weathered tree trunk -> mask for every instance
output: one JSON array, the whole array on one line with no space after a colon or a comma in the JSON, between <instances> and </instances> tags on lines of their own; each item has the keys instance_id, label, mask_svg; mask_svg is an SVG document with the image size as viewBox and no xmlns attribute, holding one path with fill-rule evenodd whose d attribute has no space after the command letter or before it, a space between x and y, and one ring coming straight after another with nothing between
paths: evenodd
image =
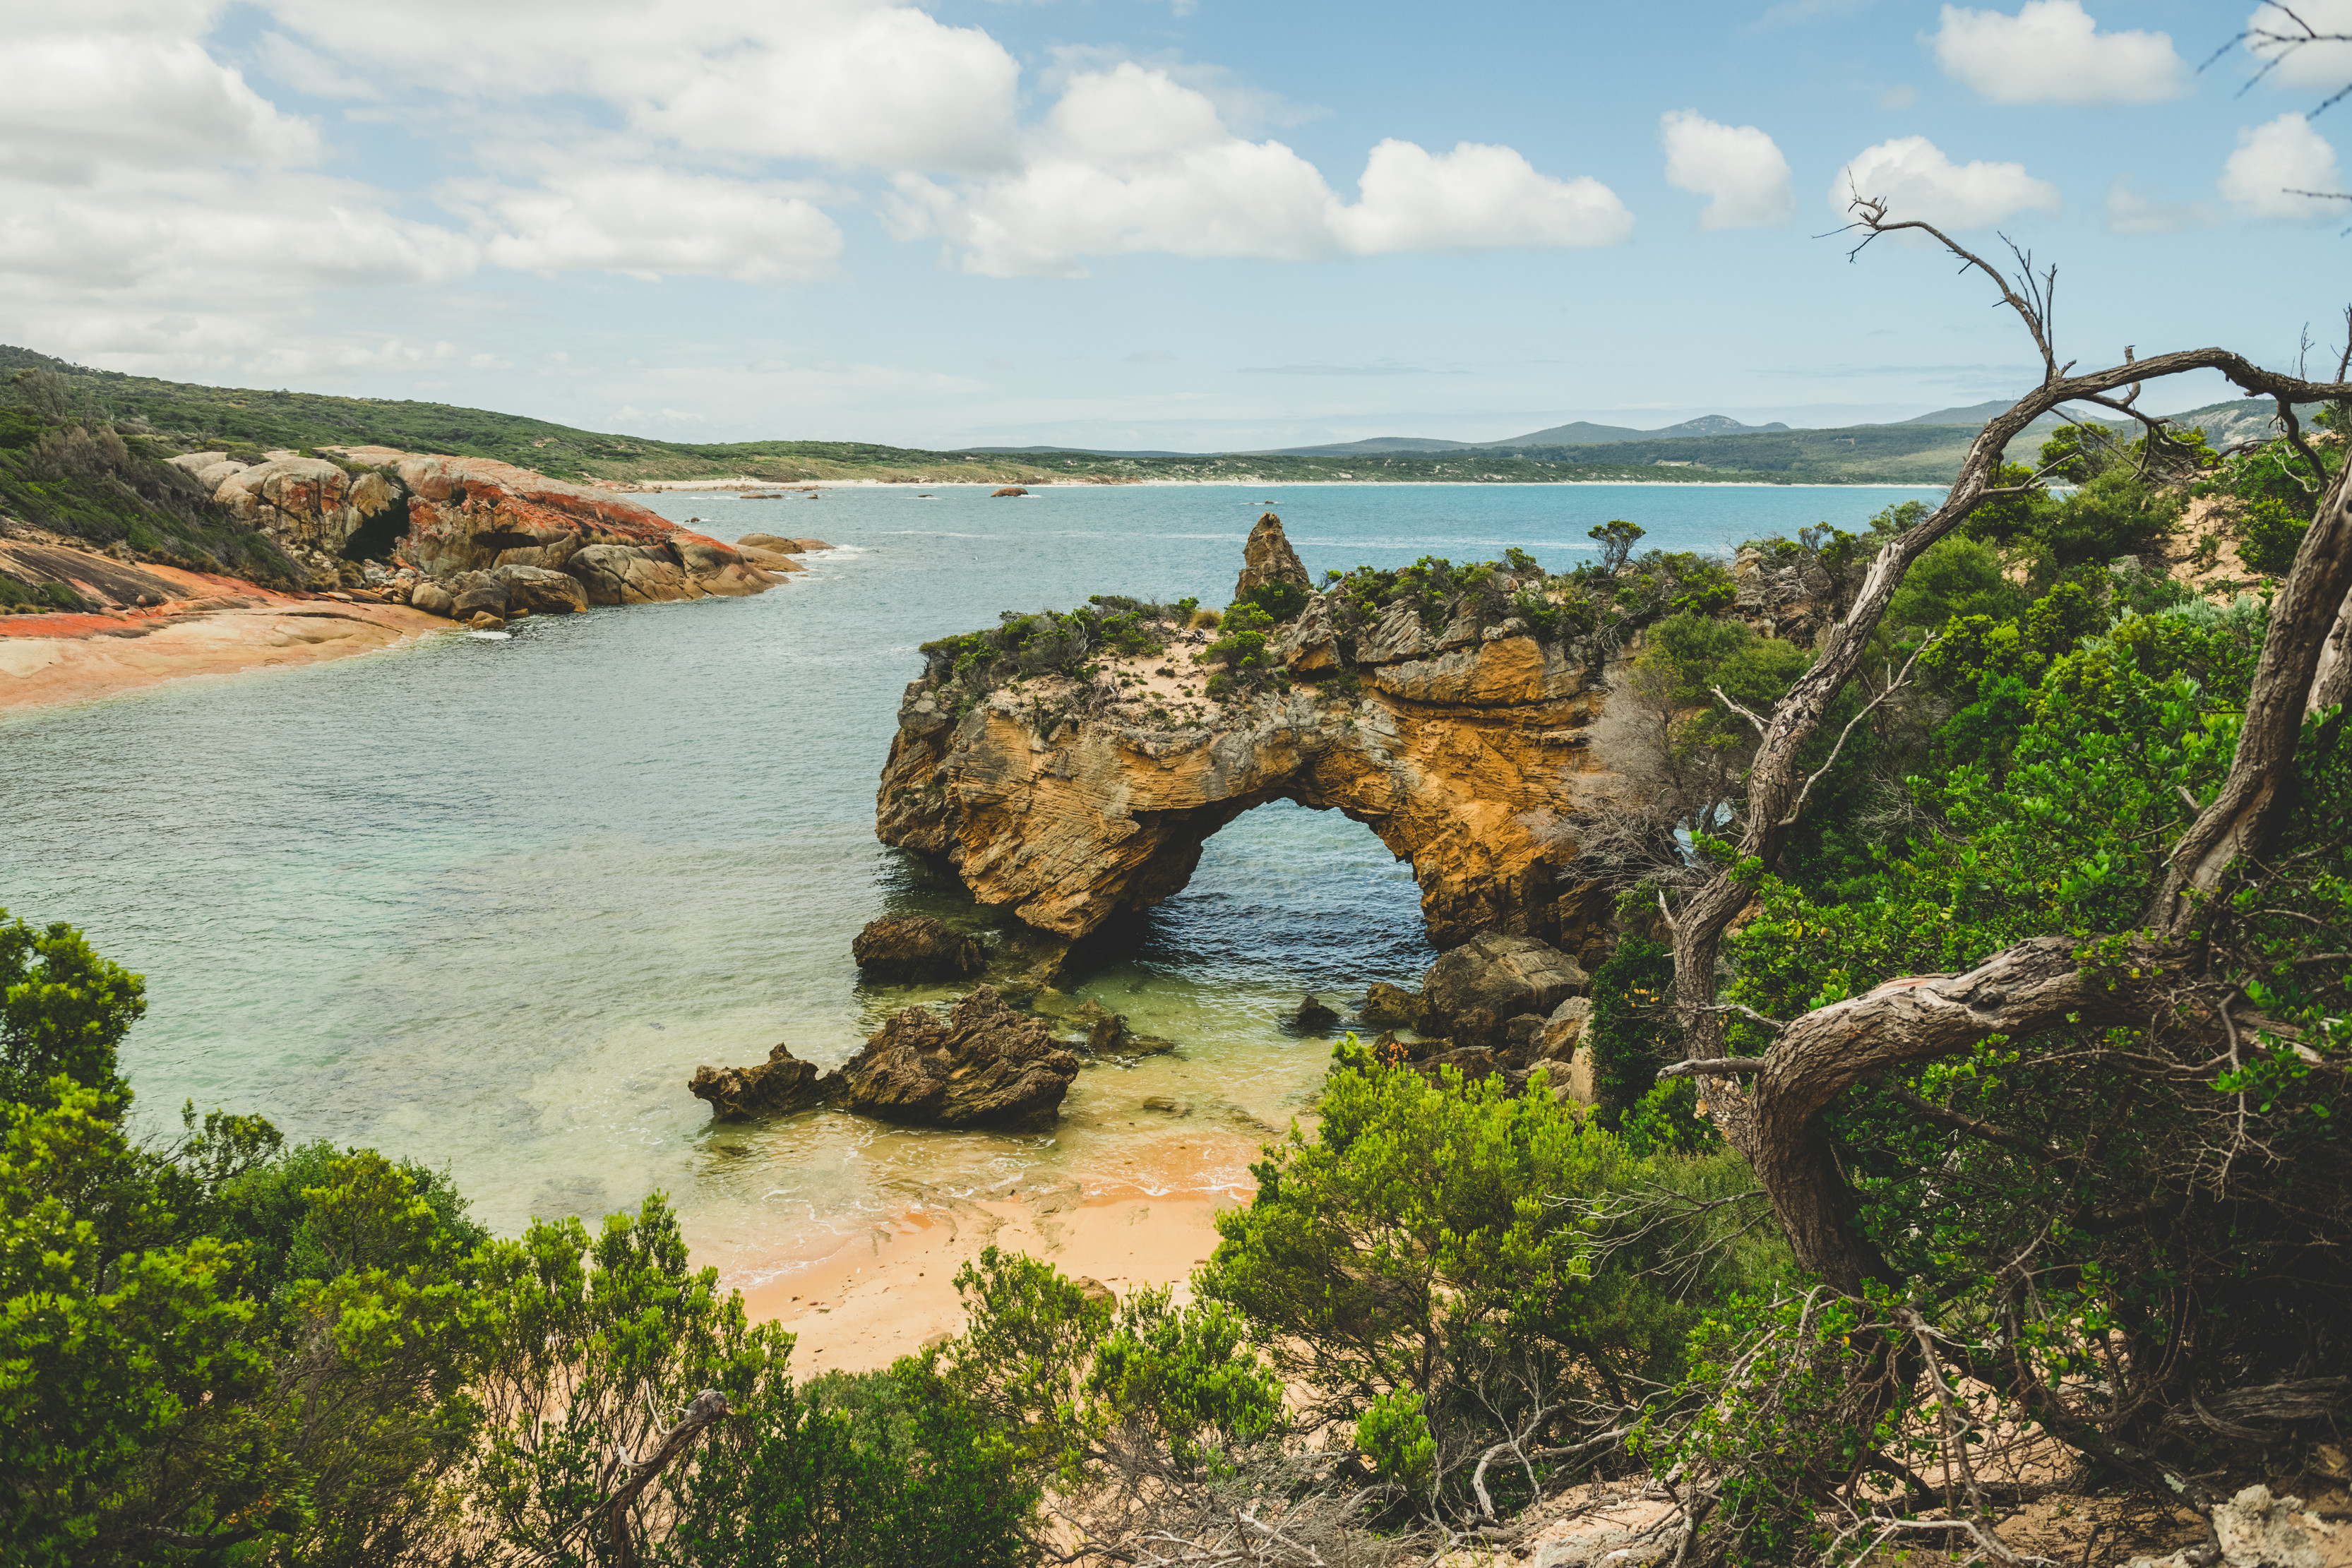
<instances>
[{"instance_id":1,"label":"weathered tree trunk","mask_svg":"<svg viewBox=\"0 0 2352 1568\"><path fill-rule=\"evenodd\" d=\"M2352 465L2348 462L2323 497L2289 575L2273 600L2269 624L2230 775L2220 793L2175 845L2167 881L2146 915L2147 925L2184 940L2198 923L2201 897L2212 892L2231 862L2264 852L2292 801L2293 763L2305 716L2342 700L2348 670L2344 655L2345 615L2352 586Z\"/></svg>"},{"instance_id":2,"label":"weathered tree trunk","mask_svg":"<svg viewBox=\"0 0 2352 1568\"><path fill-rule=\"evenodd\" d=\"M2128 413L2140 383L2198 369L2216 369L2243 389L2297 402L2352 399L2352 382L2312 383L2274 374L2224 349L2189 350L2074 376L2058 363L2047 334L2048 287L2024 273L2014 288L1994 267L1926 225L1892 223L1865 204L1862 225L1873 234L1921 228L1997 284L2032 337L2046 366L2043 382L1979 432L1945 502L1880 550L1845 615L1831 628L1811 665L1767 718L1748 782L1738 857L1774 868L1806 789L1800 758L1856 669L1908 568L1991 495L2007 444L2041 415L2067 402L2090 402ZM2352 580L2352 502L2338 476L2273 612L2241 758L2221 794L2182 841L2183 883L2211 877L2274 832L2285 803L2282 790L2314 678ZM1755 1165L1804 1268L1849 1291L1887 1267L1851 1224L1853 1199L1812 1121L1826 1099L1798 1113L1786 1108L1811 1098L1798 1089L1826 1063L1794 1025L1774 1048L1757 1092L1777 1089L1769 1112L1726 1074L1701 1072L1708 1112L1727 1140ZM1723 936L1753 894L1727 867L1716 867L1671 915L1676 1018L1689 1061L1724 1060L1724 1012L1715 1005ZM1902 1035L1922 1022L1880 989L1844 1004L1852 1029ZM1989 1029L1948 1048L1963 1050ZM1853 1077L1832 1072L1841 1091Z\"/></svg>"}]
</instances>

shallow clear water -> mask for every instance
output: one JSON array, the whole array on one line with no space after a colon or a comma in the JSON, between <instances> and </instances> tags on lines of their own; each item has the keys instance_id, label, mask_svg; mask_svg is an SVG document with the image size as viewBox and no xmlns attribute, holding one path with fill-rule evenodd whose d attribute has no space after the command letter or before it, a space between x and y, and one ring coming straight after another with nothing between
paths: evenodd
<instances>
[{"instance_id":1,"label":"shallow clear water","mask_svg":"<svg viewBox=\"0 0 2352 1568\"><path fill-rule=\"evenodd\" d=\"M929 1197L1052 1177L1153 1189L1243 1184L1257 1141L1307 1101L1328 1049L1280 1028L1305 989L1349 999L1377 977L1413 984L1428 961L1412 878L1360 824L1283 803L1247 813L1211 841L1191 888L1153 913L1132 956L1076 987L1182 1051L1084 1073L1051 1137L902 1133L832 1113L716 1130L683 1084L698 1063L758 1061L776 1040L830 1066L919 989L860 988L847 942L885 911L969 909L872 837L873 792L918 642L1101 591L1223 602L1250 524L1271 505L1310 570L1491 557L1516 544L1564 569L1595 522L1630 517L1662 547L1708 549L1826 519L1849 527L1916 491L1656 486L1063 486L1005 501L975 487L832 489L815 502L681 493L645 498L725 539L760 530L845 546L766 596L525 621L504 641L459 635L304 670L190 682L68 709L0 717L0 908L81 925L106 955L147 976L151 1009L125 1050L145 1120L170 1124L182 1100L268 1113L291 1135L372 1145L449 1167L488 1222L511 1231L531 1215L599 1214L667 1189L700 1255L748 1284Z\"/></svg>"}]
</instances>

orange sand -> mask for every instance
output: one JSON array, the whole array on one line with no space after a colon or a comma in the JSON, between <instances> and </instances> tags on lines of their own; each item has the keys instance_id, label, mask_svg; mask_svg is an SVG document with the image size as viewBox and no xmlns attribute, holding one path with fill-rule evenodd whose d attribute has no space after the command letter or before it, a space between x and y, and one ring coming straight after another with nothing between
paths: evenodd
<instances>
[{"instance_id":1,"label":"orange sand","mask_svg":"<svg viewBox=\"0 0 2352 1568\"><path fill-rule=\"evenodd\" d=\"M138 570L167 581L186 595L157 607L73 614L0 615L0 709L39 707L114 695L178 678L300 665L398 646L425 634L454 631L452 622L403 606L286 597L236 580L143 563Z\"/></svg>"},{"instance_id":2,"label":"orange sand","mask_svg":"<svg viewBox=\"0 0 2352 1568\"><path fill-rule=\"evenodd\" d=\"M833 1369L865 1370L884 1366L936 1337L961 1333L965 1318L951 1281L961 1264L991 1244L1050 1261L1066 1276L1098 1280L1124 1300L1138 1286L1181 1286L1216 1244L1213 1215L1246 1200L1241 1197L1153 1197L1131 1188L1086 1197L1067 1186L1023 1191L992 1201L948 1201L908 1212L806 1268L745 1292L746 1306L754 1321L780 1321L798 1337L793 1364L801 1377Z\"/></svg>"}]
</instances>

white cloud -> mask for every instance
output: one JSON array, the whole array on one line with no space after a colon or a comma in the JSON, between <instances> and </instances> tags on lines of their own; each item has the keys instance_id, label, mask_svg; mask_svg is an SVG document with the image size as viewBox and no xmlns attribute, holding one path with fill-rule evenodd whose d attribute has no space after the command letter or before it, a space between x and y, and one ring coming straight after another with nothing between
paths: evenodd
<instances>
[{"instance_id":1,"label":"white cloud","mask_svg":"<svg viewBox=\"0 0 2352 1568\"><path fill-rule=\"evenodd\" d=\"M960 248L964 269L996 276L1080 276L1087 257L1155 252L1184 256L1295 260L1405 251L1465 251L1515 246L1565 247L1617 244L1630 233L1633 218L1612 191L1591 178L1559 180L1541 174L1512 149L1464 142L1444 154L1391 139L1371 149L1354 204L1342 204L1313 165L1279 141L1251 141L1233 134L1205 94L1130 61L1108 70L1078 72L1031 141L1018 172L950 188L916 174L900 174L886 219L901 238L939 235Z\"/></svg>"},{"instance_id":2,"label":"white cloud","mask_svg":"<svg viewBox=\"0 0 2352 1568\"><path fill-rule=\"evenodd\" d=\"M585 94L614 107L632 127L688 151L897 169L991 170L1009 161L1015 133L1018 64L980 28L950 26L915 7L867 0L791 0L752 7L721 0L414 0L399 5L352 5L346 0L264 0L310 50L382 78L493 102Z\"/></svg>"},{"instance_id":3,"label":"white cloud","mask_svg":"<svg viewBox=\"0 0 2352 1568\"><path fill-rule=\"evenodd\" d=\"M2128 173L2116 176L2103 202L2105 225L2109 232L2121 235L2163 234L2214 226L2220 219L2211 207L2202 203L2170 203L2136 189Z\"/></svg>"},{"instance_id":4,"label":"white cloud","mask_svg":"<svg viewBox=\"0 0 2352 1568\"><path fill-rule=\"evenodd\" d=\"M2017 16L1945 5L1934 43L1943 70L1989 99L2001 103L2137 104L2165 100L2187 90L2189 72L2167 34L2138 31L2100 33L2078 0L2027 0Z\"/></svg>"},{"instance_id":5,"label":"white cloud","mask_svg":"<svg viewBox=\"0 0 2352 1568\"><path fill-rule=\"evenodd\" d=\"M0 271L38 289L134 293L144 298L257 298L286 287L377 286L447 280L471 271L477 256L471 242L445 228L396 218L382 211L376 193L349 183L297 175L260 183L207 172L161 181L118 174L68 190L0 179Z\"/></svg>"},{"instance_id":6,"label":"white cloud","mask_svg":"<svg viewBox=\"0 0 2352 1568\"><path fill-rule=\"evenodd\" d=\"M2283 41L2269 41L2261 37L2250 37L2245 44L2250 52L2266 61L2276 61L2269 79L2291 88L2332 93L2352 82L2352 41L2286 43L2304 36L2294 18L2298 16L2315 34L2341 38L2352 36L2352 0L2291 0L2293 18L2273 5L2259 5L2247 20L2248 32Z\"/></svg>"},{"instance_id":7,"label":"white cloud","mask_svg":"<svg viewBox=\"0 0 2352 1568\"><path fill-rule=\"evenodd\" d=\"M9 43L6 91L0 94L0 159L16 172L65 180L86 180L101 165L127 162L148 167L189 168L224 162L285 165L307 162L318 152L317 133L306 121L281 112L249 88L239 72L216 62L193 39L91 32L14 38Z\"/></svg>"},{"instance_id":8,"label":"white cloud","mask_svg":"<svg viewBox=\"0 0 2352 1568\"><path fill-rule=\"evenodd\" d=\"M1692 110L1669 111L1661 118L1661 131L1666 155L1666 180L1675 188L1712 198L1698 218L1702 230L1774 225L1790 221L1797 204L1789 163L1770 136L1754 126L1734 127L1712 121Z\"/></svg>"},{"instance_id":9,"label":"white cloud","mask_svg":"<svg viewBox=\"0 0 2352 1568\"><path fill-rule=\"evenodd\" d=\"M822 277L832 272L842 250L842 234L831 218L803 198L737 180L648 169L596 170L551 176L539 189L500 192L488 202L499 231L487 244L487 258L498 265L543 274L582 269L609 270L648 280L669 275L719 276L757 284Z\"/></svg>"},{"instance_id":10,"label":"white cloud","mask_svg":"<svg viewBox=\"0 0 2352 1568\"><path fill-rule=\"evenodd\" d=\"M2219 183L2221 195L2257 219L2300 221L2345 217L2352 203L2326 200L2297 193L2346 191L2347 187L2330 143L2310 126L2302 114L2290 112L2261 126L2239 131L2237 150L2230 156Z\"/></svg>"},{"instance_id":11,"label":"white cloud","mask_svg":"<svg viewBox=\"0 0 2352 1568\"><path fill-rule=\"evenodd\" d=\"M1895 139L1869 148L1851 161L1833 181L1828 194L1832 206L1843 214L1855 196L1886 201L1893 220L1918 219L1954 229L1979 228L1997 224L2021 211L2058 211L2062 202L2055 185L2030 175L2019 163L1978 162L1958 166L1924 136Z\"/></svg>"},{"instance_id":12,"label":"white cloud","mask_svg":"<svg viewBox=\"0 0 2352 1568\"><path fill-rule=\"evenodd\" d=\"M1511 148L1462 141L1450 153L1432 154L1413 143L1389 138L1374 147L1360 181L1360 201L1332 213L1332 225L1344 249L1359 256L1406 251L1471 251L1506 247L1580 248L1612 246L1630 236L1633 217L1612 190L1588 176L1561 181L1541 174Z\"/></svg>"}]
</instances>

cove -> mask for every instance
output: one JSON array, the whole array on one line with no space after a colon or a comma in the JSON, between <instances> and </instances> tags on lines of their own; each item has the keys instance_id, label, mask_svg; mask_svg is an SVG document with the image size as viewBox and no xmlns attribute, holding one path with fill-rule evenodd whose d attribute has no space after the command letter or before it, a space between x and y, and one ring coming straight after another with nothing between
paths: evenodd
<instances>
[{"instance_id":1,"label":"cove","mask_svg":"<svg viewBox=\"0 0 2352 1568\"><path fill-rule=\"evenodd\" d=\"M963 899L875 841L874 790L919 642L1098 592L1224 601L1252 520L1275 509L1309 570L1492 557L1513 545L1564 567L1601 520L1631 517L1662 548L1710 549L1828 519L1844 528L1926 490L1682 486L1213 486L1048 487L1016 501L972 488L838 487L814 502L677 493L640 498L725 539L751 531L820 536L845 548L766 596L530 619L508 641L445 636L412 650L303 670L184 683L124 698L0 719L0 905L28 919L81 925L102 953L148 977L150 1011L124 1051L145 1128L175 1131L180 1102L267 1113L292 1136L370 1145L449 1168L488 1224L511 1232L530 1215L597 1215L667 1188L701 1258L749 1285L915 1205L1039 1178L1153 1190L1243 1189L1257 1145L1307 1101L1328 1051L1279 1027L1304 990L1351 999L1372 979L1414 980L1430 960L1412 876L1357 823L1280 803L1245 812L1210 839L1190 886L1141 921L1134 949L1075 988L1182 1045L1179 1054L1083 1073L1055 1131L1034 1136L901 1132L833 1113L717 1130L683 1085L697 1064L756 1061L774 1041L832 1066L891 1009L942 991L858 986L846 946L862 924L887 912L961 913ZM1189 1117L1146 1111L1147 1099L1192 1107Z\"/></svg>"}]
</instances>

